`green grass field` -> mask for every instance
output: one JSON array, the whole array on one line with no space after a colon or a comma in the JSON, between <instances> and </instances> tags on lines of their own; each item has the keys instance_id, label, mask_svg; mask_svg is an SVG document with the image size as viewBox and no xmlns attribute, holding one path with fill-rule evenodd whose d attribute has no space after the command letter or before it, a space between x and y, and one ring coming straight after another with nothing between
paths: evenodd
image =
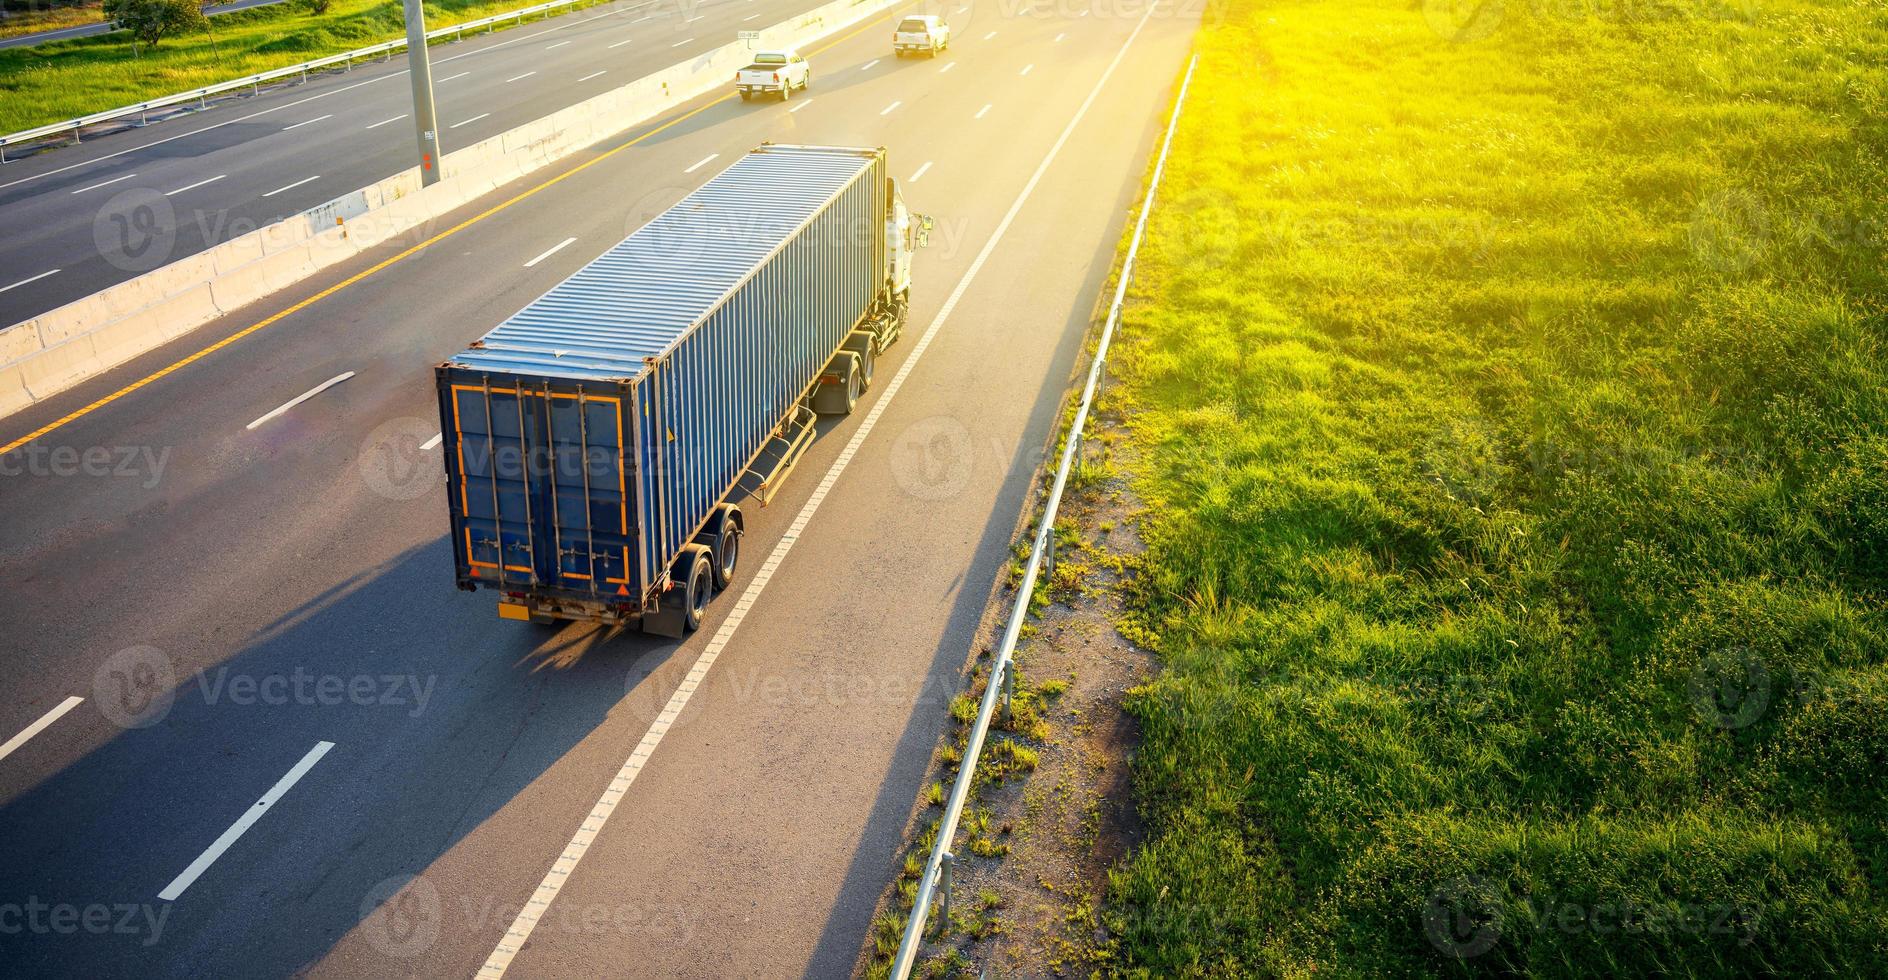
<instances>
[{"instance_id":1,"label":"green grass field","mask_svg":"<svg viewBox=\"0 0 1888 980\"><path fill-rule=\"evenodd\" d=\"M1448 0L1224 0L1208 14L1198 70L1134 286L1111 404L1130 424L1149 540L1130 626L1163 658L1163 676L1130 696L1146 734L1135 772L1149 840L1115 872L1109 914L1119 969L1156 975L1888 975L1888 231L1888 7L1872 2L1496 1L1457 12Z\"/></svg>"},{"instance_id":2,"label":"green grass field","mask_svg":"<svg viewBox=\"0 0 1888 980\"><path fill-rule=\"evenodd\" d=\"M0 133L14 132L343 52L402 37L405 29L399 0L335 0L326 15L312 15L304 3L290 2L223 14L210 19L213 32L170 37L136 55L127 32L0 50ZM442 0L425 4L428 29L435 29L537 4L544 0Z\"/></svg>"}]
</instances>

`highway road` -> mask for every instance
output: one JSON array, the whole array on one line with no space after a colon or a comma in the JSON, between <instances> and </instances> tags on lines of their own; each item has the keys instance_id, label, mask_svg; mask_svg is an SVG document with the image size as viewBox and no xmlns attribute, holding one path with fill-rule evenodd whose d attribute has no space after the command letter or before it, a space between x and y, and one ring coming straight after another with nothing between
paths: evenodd
<instances>
[{"instance_id":1,"label":"highway road","mask_svg":"<svg viewBox=\"0 0 1888 980\"><path fill-rule=\"evenodd\" d=\"M0 166L0 325L15 323L417 165L405 56L247 95ZM778 23L821 4L824 0L622 0L432 49L434 86L441 145L449 153L734 41L740 30Z\"/></svg>"},{"instance_id":2,"label":"highway road","mask_svg":"<svg viewBox=\"0 0 1888 980\"><path fill-rule=\"evenodd\" d=\"M937 61L892 58L887 16L809 52L816 72L811 98L752 104L712 97L585 154L464 210L510 204L352 285L86 413L0 461L0 608L7 677L0 712L0 958L8 975L838 976L856 968L874 905L884 889L996 583L1199 15L1190 9L1079 3L953 12L958 41ZM539 627L497 620L491 596L453 590L431 368L761 141L884 145L908 203L937 222L916 263L912 326L883 360L860 413L828 423L772 507L752 505L742 568L701 631L680 642L574 625ZM411 245L395 243L3 421L6 433L26 432L155 373Z\"/></svg>"}]
</instances>

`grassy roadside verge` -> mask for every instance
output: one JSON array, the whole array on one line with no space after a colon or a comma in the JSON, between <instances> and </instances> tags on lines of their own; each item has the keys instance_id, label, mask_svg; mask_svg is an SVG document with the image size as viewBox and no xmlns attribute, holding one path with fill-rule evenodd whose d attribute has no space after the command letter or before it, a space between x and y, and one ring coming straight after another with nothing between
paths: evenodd
<instances>
[{"instance_id":1,"label":"grassy roadside verge","mask_svg":"<svg viewBox=\"0 0 1888 980\"><path fill-rule=\"evenodd\" d=\"M169 38L135 56L126 32L0 50L0 132L13 132L396 39L404 35L404 23L399 0L335 0L327 13L313 16L304 4L295 1L222 14L210 19L214 31ZM441 0L425 4L428 29L435 29L537 4L543 0ZM679 18L683 4L664 1L649 12Z\"/></svg>"},{"instance_id":2,"label":"grassy roadside verge","mask_svg":"<svg viewBox=\"0 0 1888 980\"><path fill-rule=\"evenodd\" d=\"M1136 278L1108 406L1128 421L1147 515L1131 631L1160 654L1164 673L1129 699L1145 730L1135 781L1149 840L1114 872L1106 916L1121 971L1157 974L1878 974L1888 967L1888 610L1888 202L1888 23L1878 5L1823 2L1487 3L1462 22L1444 0L1222 0L1199 39L1202 59Z\"/></svg>"}]
</instances>

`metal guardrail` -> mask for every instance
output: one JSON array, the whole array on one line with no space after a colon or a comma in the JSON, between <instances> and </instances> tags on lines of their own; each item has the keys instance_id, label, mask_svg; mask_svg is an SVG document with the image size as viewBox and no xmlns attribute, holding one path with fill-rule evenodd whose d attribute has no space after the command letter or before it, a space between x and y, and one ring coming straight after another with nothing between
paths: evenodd
<instances>
[{"instance_id":1,"label":"metal guardrail","mask_svg":"<svg viewBox=\"0 0 1888 980\"><path fill-rule=\"evenodd\" d=\"M6 162L5 148L70 132L76 144L84 127L137 114L142 125L144 115L153 110L195 102L207 107L207 97L248 87L257 95L261 84L299 75L305 81L308 73L339 65L350 67L354 61L379 56L386 56L407 46L407 39L401 38L366 47L142 102L0 136L0 163ZM563 8L608 3L615 0L551 0L540 4L430 31L425 35L429 41L450 36L457 40L468 30L490 29L508 21L520 23L533 14L549 16L551 11ZM648 0L625 9L635 10L654 5L661 0Z\"/></svg>"},{"instance_id":2,"label":"metal guardrail","mask_svg":"<svg viewBox=\"0 0 1888 980\"><path fill-rule=\"evenodd\" d=\"M1054 523L1070 473L1081 448L1082 434L1104 371L1107 355L1123 306L1126 291L1197 60L1195 54L1184 77L1121 272L1076 415L1073 420L1017 596L994 661L990 682L985 690L930 856L918 885L913 907L890 971L891 980L907 980L919 954L933 894L942 886L940 921L947 929L950 915L952 866L956 858L951 848L973 782L977 763L1001 694L1002 709L1007 719L1013 694L1013 656L1036 582L1044 566L1054 569Z\"/></svg>"}]
</instances>

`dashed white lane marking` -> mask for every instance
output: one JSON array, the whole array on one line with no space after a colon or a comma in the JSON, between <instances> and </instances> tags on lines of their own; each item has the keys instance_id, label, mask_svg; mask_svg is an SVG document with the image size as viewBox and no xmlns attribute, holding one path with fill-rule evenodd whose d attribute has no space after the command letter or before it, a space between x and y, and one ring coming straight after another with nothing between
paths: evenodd
<instances>
[{"instance_id":1,"label":"dashed white lane marking","mask_svg":"<svg viewBox=\"0 0 1888 980\"><path fill-rule=\"evenodd\" d=\"M1052 43L1058 43L1065 39L1066 35L1065 33L1060 33L1054 38Z\"/></svg>"},{"instance_id":2,"label":"dashed white lane marking","mask_svg":"<svg viewBox=\"0 0 1888 980\"><path fill-rule=\"evenodd\" d=\"M546 46L545 50L552 50L572 43L571 41L567 40Z\"/></svg>"},{"instance_id":3,"label":"dashed white lane marking","mask_svg":"<svg viewBox=\"0 0 1888 980\"><path fill-rule=\"evenodd\" d=\"M70 696L4 744L0 746L0 761L5 758L84 700L82 697Z\"/></svg>"},{"instance_id":4,"label":"dashed white lane marking","mask_svg":"<svg viewBox=\"0 0 1888 980\"><path fill-rule=\"evenodd\" d=\"M804 98L788 109L789 114L796 113L810 105L815 100L811 98Z\"/></svg>"},{"instance_id":5,"label":"dashed white lane marking","mask_svg":"<svg viewBox=\"0 0 1888 980\"><path fill-rule=\"evenodd\" d=\"M685 169L684 173L690 173L714 160L718 157L718 153L711 153L706 157Z\"/></svg>"},{"instance_id":6,"label":"dashed white lane marking","mask_svg":"<svg viewBox=\"0 0 1888 980\"><path fill-rule=\"evenodd\" d=\"M321 740L286 774L159 894L158 898L163 901L174 901L219 857L256 822L272 805L279 801L335 744Z\"/></svg>"},{"instance_id":7,"label":"dashed white lane marking","mask_svg":"<svg viewBox=\"0 0 1888 980\"><path fill-rule=\"evenodd\" d=\"M677 42L671 45L671 48L677 48L693 42L695 38L691 37L682 41Z\"/></svg>"},{"instance_id":8,"label":"dashed white lane marking","mask_svg":"<svg viewBox=\"0 0 1888 980\"><path fill-rule=\"evenodd\" d=\"M325 382L253 421L246 426L246 430L253 430L265 423L282 415L303 402L355 376L355 372L349 371Z\"/></svg>"},{"instance_id":9,"label":"dashed white lane marking","mask_svg":"<svg viewBox=\"0 0 1888 980\"><path fill-rule=\"evenodd\" d=\"M1029 179L869 412L713 635L667 703L508 928L476 976L481 980L500 980L534 930L674 722L698 690L762 592L921 359L1085 115L1089 111L1159 3L1152 3Z\"/></svg>"},{"instance_id":10,"label":"dashed white lane marking","mask_svg":"<svg viewBox=\"0 0 1888 980\"><path fill-rule=\"evenodd\" d=\"M684 25L693 23L701 20L705 18L705 15L698 15L694 17L684 20Z\"/></svg>"},{"instance_id":11,"label":"dashed white lane marking","mask_svg":"<svg viewBox=\"0 0 1888 980\"><path fill-rule=\"evenodd\" d=\"M992 104L986 104L974 115L973 119L982 119L992 107Z\"/></svg>"},{"instance_id":12,"label":"dashed white lane marking","mask_svg":"<svg viewBox=\"0 0 1888 980\"><path fill-rule=\"evenodd\" d=\"M941 73L946 73L954 69L957 65L957 63L953 61L946 64L938 70Z\"/></svg>"},{"instance_id":13,"label":"dashed white lane marking","mask_svg":"<svg viewBox=\"0 0 1888 980\"><path fill-rule=\"evenodd\" d=\"M997 31L990 31L984 36L983 40L987 41L993 39L997 35Z\"/></svg>"},{"instance_id":14,"label":"dashed white lane marking","mask_svg":"<svg viewBox=\"0 0 1888 980\"><path fill-rule=\"evenodd\" d=\"M607 73L607 70L602 70L583 77L577 80L579 82L587 81L595 78Z\"/></svg>"},{"instance_id":15,"label":"dashed white lane marking","mask_svg":"<svg viewBox=\"0 0 1888 980\"><path fill-rule=\"evenodd\" d=\"M910 182L915 183L932 167L932 161L927 161L915 171L909 179Z\"/></svg>"},{"instance_id":16,"label":"dashed white lane marking","mask_svg":"<svg viewBox=\"0 0 1888 980\"><path fill-rule=\"evenodd\" d=\"M507 84L527 78L538 73L534 70L506 79L504 84Z\"/></svg>"},{"instance_id":17,"label":"dashed white lane marking","mask_svg":"<svg viewBox=\"0 0 1888 980\"><path fill-rule=\"evenodd\" d=\"M319 175L314 175L265 193L263 197L270 197L306 184L319 178Z\"/></svg>"},{"instance_id":18,"label":"dashed white lane marking","mask_svg":"<svg viewBox=\"0 0 1888 980\"><path fill-rule=\"evenodd\" d=\"M742 22L750 21L756 19L762 15L754 14L744 18L742 18Z\"/></svg>"},{"instance_id":19,"label":"dashed white lane marking","mask_svg":"<svg viewBox=\"0 0 1888 980\"><path fill-rule=\"evenodd\" d=\"M464 77L472 73L470 71L466 71L438 80L437 84L455 80Z\"/></svg>"},{"instance_id":20,"label":"dashed white lane marking","mask_svg":"<svg viewBox=\"0 0 1888 980\"><path fill-rule=\"evenodd\" d=\"M524 264L524 268L530 268L576 241L576 237L570 237L546 250Z\"/></svg>"},{"instance_id":21,"label":"dashed white lane marking","mask_svg":"<svg viewBox=\"0 0 1888 980\"><path fill-rule=\"evenodd\" d=\"M407 118L407 114L404 113L366 126L365 129L370 130L394 122Z\"/></svg>"},{"instance_id":22,"label":"dashed white lane marking","mask_svg":"<svg viewBox=\"0 0 1888 980\"><path fill-rule=\"evenodd\" d=\"M165 192L165 196L173 196L223 179L228 175L219 175L184 186L171 191Z\"/></svg>"},{"instance_id":23,"label":"dashed white lane marking","mask_svg":"<svg viewBox=\"0 0 1888 980\"><path fill-rule=\"evenodd\" d=\"M423 451L429 451L440 445L443 440L443 432L435 435L419 448Z\"/></svg>"},{"instance_id":24,"label":"dashed white lane marking","mask_svg":"<svg viewBox=\"0 0 1888 980\"><path fill-rule=\"evenodd\" d=\"M1032 62L1031 64L1025 66L1018 74L1022 76L1027 76L1033 69L1034 66Z\"/></svg>"},{"instance_id":25,"label":"dashed white lane marking","mask_svg":"<svg viewBox=\"0 0 1888 980\"><path fill-rule=\"evenodd\" d=\"M283 127L284 132L323 121L327 119L332 118L333 114L331 113Z\"/></svg>"},{"instance_id":26,"label":"dashed white lane marking","mask_svg":"<svg viewBox=\"0 0 1888 980\"><path fill-rule=\"evenodd\" d=\"M868 70L879 64L881 59L874 59L861 66L861 70Z\"/></svg>"},{"instance_id":27,"label":"dashed white lane marking","mask_svg":"<svg viewBox=\"0 0 1888 980\"><path fill-rule=\"evenodd\" d=\"M490 113L486 112L450 125L448 129L455 129L468 124L473 123L488 117Z\"/></svg>"},{"instance_id":28,"label":"dashed white lane marking","mask_svg":"<svg viewBox=\"0 0 1888 980\"><path fill-rule=\"evenodd\" d=\"M887 115L894 111L902 105L902 101L894 101L880 112L881 117Z\"/></svg>"},{"instance_id":29,"label":"dashed white lane marking","mask_svg":"<svg viewBox=\"0 0 1888 980\"><path fill-rule=\"evenodd\" d=\"M75 195L116 183L137 176L135 172L115 178L69 192Z\"/></svg>"},{"instance_id":30,"label":"dashed white lane marking","mask_svg":"<svg viewBox=\"0 0 1888 980\"><path fill-rule=\"evenodd\" d=\"M608 45L606 49L613 49L631 43L633 39L627 39Z\"/></svg>"},{"instance_id":31,"label":"dashed white lane marking","mask_svg":"<svg viewBox=\"0 0 1888 980\"><path fill-rule=\"evenodd\" d=\"M4 292L20 286L28 284L55 274L61 271L60 269L54 269L35 275L0 288L0 292Z\"/></svg>"}]
</instances>

